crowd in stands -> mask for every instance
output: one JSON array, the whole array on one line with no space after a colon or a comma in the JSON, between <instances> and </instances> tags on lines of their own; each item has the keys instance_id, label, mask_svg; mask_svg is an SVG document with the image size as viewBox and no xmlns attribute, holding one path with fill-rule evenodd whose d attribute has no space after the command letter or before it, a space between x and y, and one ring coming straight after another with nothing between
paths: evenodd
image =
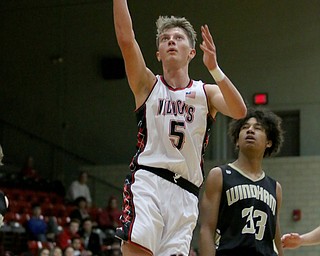
<instances>
[{"instance_id":1,"label":"crowd in stands","mask_svg":"<svg viewBox=\"0 0 320 256\"><path fill-rule=\"evenodd\" d=\"M85 197L80 197L76 200L76 204L69 204L64 203L63 199L53 196L48 192L46 201L44 198L45 193L41 193L43 200L36 196L39 192L35 193L27 190L9 189L4 188L3 191L11 198L8 212L5 218L5 225L14 227L15 230L19 230L18 225L26 234L28 249L25 253L20 255L29 256L46 255L46 248L50 251L61 249L62 255L83 256L97 256L120 255L120 242L114 238L114 233L117 221L116 219L120 217L120 209L114 209L111 205L116 205L114 197L110 197L108 207L102 208L88 207ZM39 198L34 202L33 196ZM9 228L3 227L4 231ZM15 193L20 194L19 198ZM55 255L60 255L58 251ZM55 198L51 201L50 197ZM91 211L95 213L92 216ZM42 205L39 201L43 201Z\"/></svg>"},{"instance_id":2,"label":"crowd in stands","mask_svg":"<svg viewBox=\"0 0 320 256\"><path fill-rule=\"evenodd\" d=\"M84 172L79 173L78 179L72 182L67 191L60 181L52 181L41 177L34 167L34 161L32 156L27 157L24 164L19 173L2 173L1 169L3 165L2 160L4 155L0 144L0 189L10 200L9 211L5 216L5 225L0 228L0 255L9 256L121 256L120 243L114 236L116 227L120 226L120 219L121 211L116 197L112 196L106 199L106 207L102 208L95 207L92 201L90 190L87 184L88 178L88 174ZM194 256L198 255L197 251L192 247L188 256ZM10 246L5 244L5 240L10 241ZM12 234L6 239L7 234Z\"/></svg>"},{"instance_id":3,"label":"crowd in stands","mask_svg":"<svg viewBox=\"0 0 320 256\"><path fill-rule=\"evenodd\" d=\"M107 198L106 208L99 208L94 206L87 183L88 175L86 172L81 172L78 179L70 184L66 194L61 182L55 181L49 181L43 178L34 170L32 157L28 157L25 164L19 173L12 177L12 175L8 177L4 176L0 177L0 188L8 197L10 202L9 206L9 210L5 217L5 224L0 230L0 255L37 256L98 256L121 255L120 246L120 241L114 238L115 229L119 222L120 212L116 197ZM13 241L13 248L10 248L13 252L5 248L3 236L13 232L18 232L25 235L25 246L19 250L17 241Z\"/></svg>"}]
</instances>

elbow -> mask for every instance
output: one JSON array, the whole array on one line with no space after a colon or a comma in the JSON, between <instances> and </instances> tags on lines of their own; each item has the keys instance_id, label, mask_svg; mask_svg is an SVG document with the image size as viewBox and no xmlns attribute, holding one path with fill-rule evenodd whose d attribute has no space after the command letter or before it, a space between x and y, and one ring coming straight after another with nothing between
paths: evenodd
<instances>
[{"instance_id":1,"label":"elbow","mask_svg":"<svg viewBox=\"0 0 320 256\"><path fill-rule=\"evenodd\" d=\"M121 48L125 48L129 47L132 43L132 40L124 35L118 35L117 38L118 44L120 47Z\"/></svg>"},{"instance_id":2,"label":"elbow","mask_svg":"<svg viewBox=\"0 0 320 256\"><path fill-rule=\"evenodd\" d=\"M117 39L118 45L122 51L122 49L124 49L128 48L130 44L129 42L119 37Z\"/></svg>"},{"instance_id":3,"label":"elbow","mask_svg":"<svg viewBox=\"0 0 320 256\"><path fill-rule=\"evenodd\" d=\"M247 108L245 105L240 107L239 108L237 112L237 113L234 114L233 118L238 120L241 119L245 118L247 114Z\"/></svg>"}]
</instances>

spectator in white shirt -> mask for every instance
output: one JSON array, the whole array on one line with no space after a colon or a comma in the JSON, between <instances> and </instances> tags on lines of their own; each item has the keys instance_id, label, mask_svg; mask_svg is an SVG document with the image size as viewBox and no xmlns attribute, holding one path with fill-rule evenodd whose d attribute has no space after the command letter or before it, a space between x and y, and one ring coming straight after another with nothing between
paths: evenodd
<instances>
[{"instance_id":1,"label":"spectator in white shirt","mask_svg":"<svg viewBox=\"0 0 320 256\"><path fill-rule=\"evenodd\" d=\"M67 194L66 198L71 202L72 202L79 197L85 197L89 206L93 205L92 204L92 200L90 190L87 184L88 178L88 174L86 171L82 171L79 175L78 179L72 182L67 192Z\"/></svg>"}]
</instances>

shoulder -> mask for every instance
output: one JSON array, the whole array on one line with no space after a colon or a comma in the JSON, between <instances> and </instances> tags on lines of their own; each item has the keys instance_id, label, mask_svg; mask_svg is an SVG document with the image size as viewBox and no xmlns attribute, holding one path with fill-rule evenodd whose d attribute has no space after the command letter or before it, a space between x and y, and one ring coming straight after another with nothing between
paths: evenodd
<instances>
[{"instance_id":1,"label":"shoulder","mask_svg":"<svg viewBox=\"0 0 320 256\"><path fill-rule=\"evenodd\" d=\"M207 179L213 179L217 177L222 176L222 170L221 166L218 166L213 168L209 171Z\"/></svg>"},{"instance_id":2,"label":"shoulder","mask_svg":"<svg viewBox=\"0 0 320 256\"><path fill-rule=\"evenodd\" d=\"M223 176L223 172L227 170L229 168L233 169L227 164L224 165L218 166L217 166L213 168L209 171L208 177L208 179L210 175L212 179L213 178L216 178L220 176L221 177Z\"/></svg>"},{"instance_id":3,"label":"shoulder","mask_svg":"<svg viewBox=\"0 0 320 256\"><path fill-rule=\"evenodd\" d=\"M269 181L269 183L271 183L273 187L277 190L278 190L278 186L280 190L281 188L281 187L280 183L273 178L267 175L265 175L265 179Z\"/></svg>"},{"instance_id":4,"label":"shoulder","mask_svg":"<svg viewBox=\"0 0 320 256\"><path fill-rule=\"evenodd\" d=\"M282 194L282 188L280 183L276 181L276 191L278 198L280 196L281 198Z\"/></svg>"},{"instance_id":5,"label":"shoulder","mask_svg":"<svg viewBox=\"0 0 320 256\"><path fill-rule=\"evenodd\" d=\"M205 189L208 190L212 190L216 188L221 188L222 184L222 171L221 167L214 167L214 168L210 170L207 176L205 184Z\"/></svg>"},{"instance_id":6,"label":"shoulder","mask_svg":"<svg viewBox=\"0 0 320 256\"><path fill-rule=\"evenodd\" d=\"M207 94L210 94L215 93L220 91L219 87L217 86L219 85L213 84L206 84L205 82L204 87L204 88Z\"/></svg>"}]
</instances>

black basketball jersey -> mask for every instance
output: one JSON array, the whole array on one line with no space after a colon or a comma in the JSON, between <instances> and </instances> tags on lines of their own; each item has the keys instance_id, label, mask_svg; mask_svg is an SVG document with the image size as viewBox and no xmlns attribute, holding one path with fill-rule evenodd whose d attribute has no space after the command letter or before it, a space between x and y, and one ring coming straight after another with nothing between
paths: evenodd
<instances>
[{"instance_id":1,"label":"black basketball jersey","mask_svg":"<svg viewBox=\"0 0 320 256\"><path fill-rule=\"evenodd\" d=\"M223 183L217 228L217 256L241 256L245 255L256 256L272 256L277 255L274 249L274 240L276 228L276 212L277 208L276 193L276 181L264 174L259 179L254 181L247 177L240 171L233 168L229 165L220 166L223 176Z\"/></svg>"}]
</instances>

